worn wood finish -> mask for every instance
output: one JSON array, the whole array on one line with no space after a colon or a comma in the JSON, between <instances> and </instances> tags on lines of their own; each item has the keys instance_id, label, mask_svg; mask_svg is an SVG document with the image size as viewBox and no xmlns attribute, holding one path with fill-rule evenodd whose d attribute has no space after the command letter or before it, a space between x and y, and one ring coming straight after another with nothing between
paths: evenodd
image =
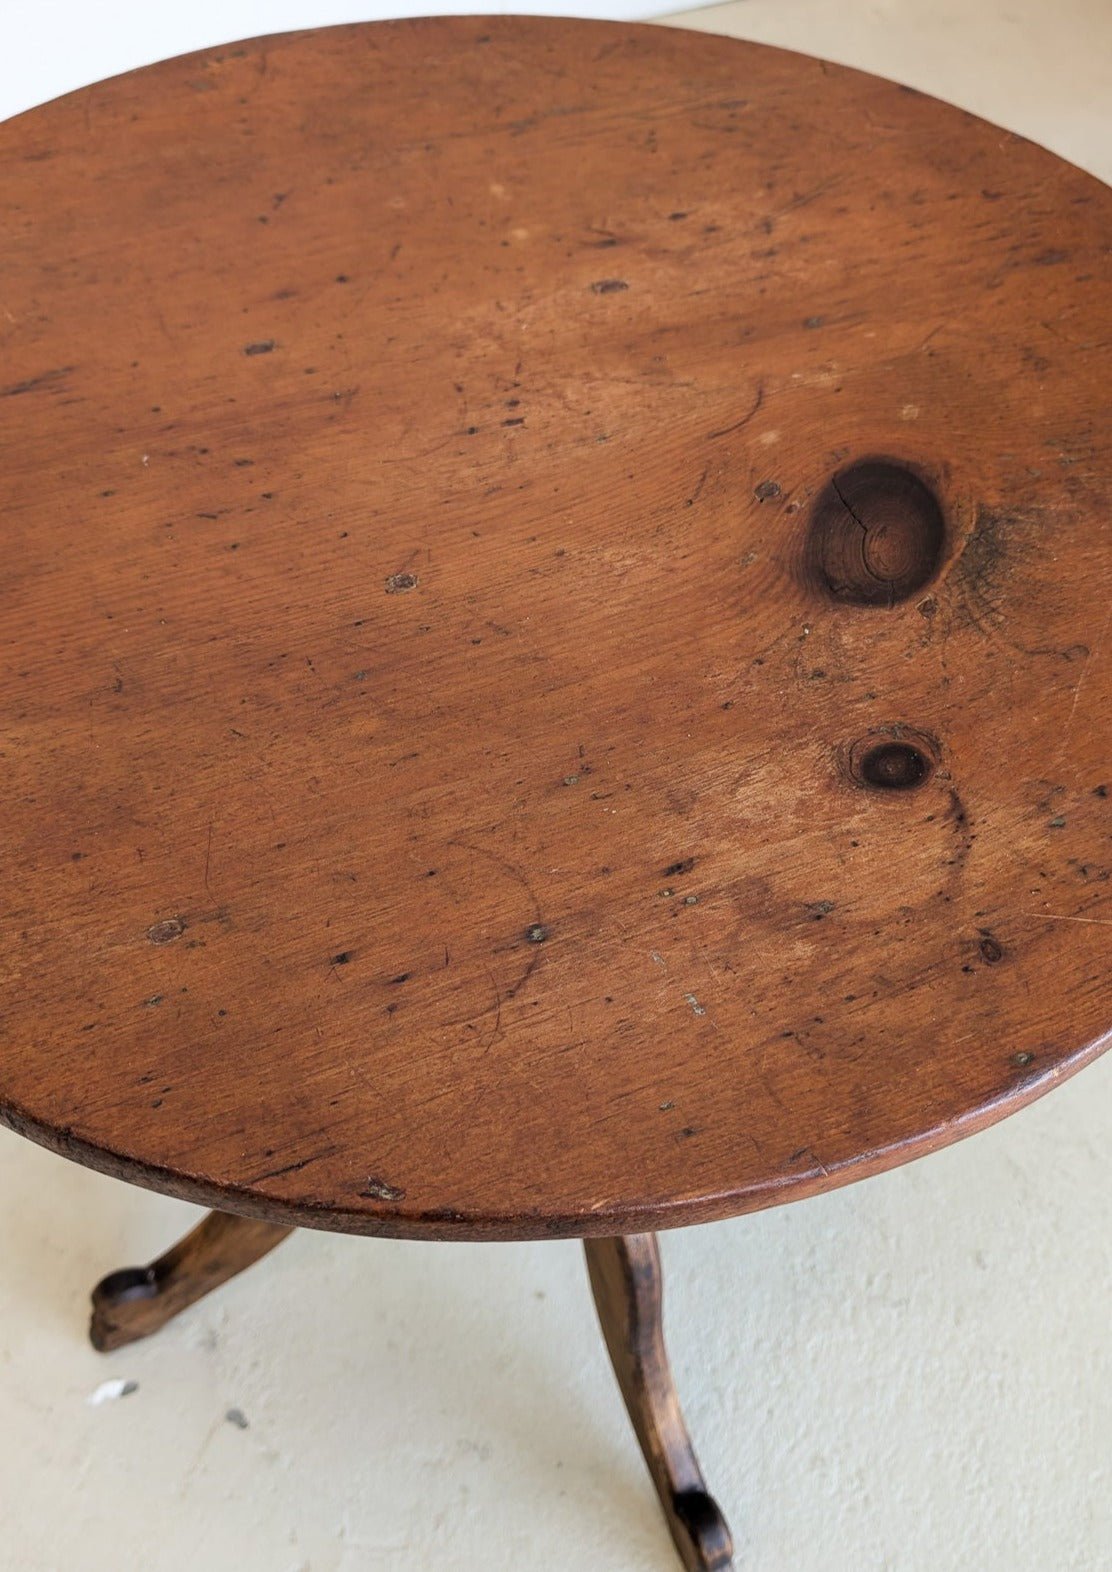
<instances>
[{"instance_id":1,"label":"worn wood finish","mask_svg":"<svg viewBox=\"0 0 1112 1572\"><path fill-rule=\"evenodd\" d=\"M709 1495L683 1419L664 1344L662 1317L662 1283L659 1250L655 1236L647 1234L620 1238L589 1238L584 1241L589 1276L600 1322L618 1383L680 1557L689 1572L722 1572L733 1567L731 1534L719 1508Z\"/></svg>"},{"instance_id":2,"label":"worn wood finish","mask_svg":"<svg viewBox=\"0 0 1112 1572\"><path fill-rule=\"evenodd\" d=\"M1112 429L1112 196L1096 182L1024 141L911 91L786 53L663 28L490 18L390 23L274 38L171 62L75 94L0 127L0 439L2 443L0 1118L70 1157L193 1200L287 1224L434 1238L613 1234L725 1216L826 1188L932 1149L1021 1105L1097 1054L1110 1024Z\"/></svg>"},{"instance_id":3,"label":"worn wood finish","mask_svg":"<svg viewBox=\"0 0 1112 1572\"><path fill-rule=\"evenodd\" d=\"M256 1262L286 1238L291 1229L263 1221L212 1212L173 1247L146 1267L119 1269L103 1279L93 1291L90 1338L97 1351L108 1352L153 1334L179 1313Z\"/></svg>"}]
</instances>

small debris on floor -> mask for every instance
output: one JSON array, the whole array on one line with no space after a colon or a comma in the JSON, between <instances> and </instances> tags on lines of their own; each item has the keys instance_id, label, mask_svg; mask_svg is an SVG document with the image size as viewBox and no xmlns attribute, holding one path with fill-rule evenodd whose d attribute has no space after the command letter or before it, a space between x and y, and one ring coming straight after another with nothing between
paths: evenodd
<instances>
[{"instance_id":1,"label":"small debris on floor","mask_svg":"<svg viewBox=\"0 0 1112 1572\"><path fill-rule=\"evenodd\" d=\"M116 1378L102 1382L86 1399L89 1406L98 1406L130 1395L138 1390L139 1385L137 1381Z\"/></svg>"}]
</instances>

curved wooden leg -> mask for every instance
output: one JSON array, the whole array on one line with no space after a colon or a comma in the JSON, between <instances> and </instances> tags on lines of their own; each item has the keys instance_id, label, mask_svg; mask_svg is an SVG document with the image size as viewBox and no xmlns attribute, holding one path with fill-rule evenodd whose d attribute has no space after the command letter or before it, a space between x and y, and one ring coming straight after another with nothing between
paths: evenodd
<instances>
[{"instance_id":1,"label":"curved wooden leg","mask_svg":"<svg viewBox=\"0 0 1112 1572\"><path fill-rule=\"evenodd\" d=\"M155 1333L181 1311L257 1261L293 1231L288 1227L213 1211L171 1249L146 1267L127 1268L109 1274L93 1290L90 1341L98 1351L107 1352Z\"/></svg>"},{"instance_id":2,"label":"curved wooden leg","mask_svg":"<svg viewBox=\"0 0 1112 1572\"><path fill-rule=\"evenodd\" d=\"M619 1238L585 1239L584 1244L592 1289L602 1329L618 1382L674 1540L687 1572L729 1572L733 1565L731 1533L714 1499L709 1495L684 1422L663 1342L660 1259L655 1235L645 1234Z\"/></svg>"}]
</instances>

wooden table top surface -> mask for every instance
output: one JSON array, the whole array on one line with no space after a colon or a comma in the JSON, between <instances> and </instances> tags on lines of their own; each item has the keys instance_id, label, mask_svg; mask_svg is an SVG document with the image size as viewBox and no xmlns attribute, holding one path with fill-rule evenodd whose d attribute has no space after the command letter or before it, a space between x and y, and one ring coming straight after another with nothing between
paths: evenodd
<instances>
[{"instance_id":1,"label":"wooden table top surface","mask_svg":"<svg viewBox=\"0 0 1112 1572\"><path fill-rule=\"evenodd\" d=\"M824 1189L929 1151L1022 1105L1102 1050L1112 1018L1106 927L1112 924L1112 427L1112 192L1028 142L917 93L808 58L692 33L638 26L489 18L376 24L270 38L165 63L68 96L0 126L0 716L0 1119L98 1169L225 1209L350 1232L465 1238L609 1233L719 1218Z\"/></svg>"}]
</instances>

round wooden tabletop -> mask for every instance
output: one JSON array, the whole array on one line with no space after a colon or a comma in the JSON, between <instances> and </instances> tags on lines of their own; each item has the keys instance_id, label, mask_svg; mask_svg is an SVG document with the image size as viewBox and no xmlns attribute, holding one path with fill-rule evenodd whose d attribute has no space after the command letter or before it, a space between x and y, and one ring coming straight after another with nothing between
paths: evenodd
<instances>
[{"instance_id":1,"label":"round wooden tabletop","mask_svg":"<svg viewBox=\"0 0 1112 1572\"><path fill-rule=\"evenodd\" d=\"M71 95L0 127L0 428L2 435L0 1118L91 1166L228 1210L353 1232L468 1238L614 1233L722 1217L823 1189L926 1152L1019 1106L1101 1051L1112 1020L1107 934L1112 918L1112 435L1112 192L1040 149L935 100L820 61L692 33L636 26L492 18L386 23L270 38L169 62Z\"/></svg>"}]
</instances>

